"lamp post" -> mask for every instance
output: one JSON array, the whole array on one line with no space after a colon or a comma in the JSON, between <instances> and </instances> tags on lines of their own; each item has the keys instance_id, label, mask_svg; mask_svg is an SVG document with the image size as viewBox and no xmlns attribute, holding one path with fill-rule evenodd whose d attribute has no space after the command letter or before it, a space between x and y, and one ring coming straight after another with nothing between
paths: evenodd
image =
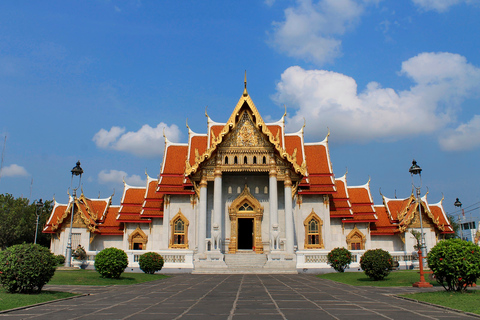
<instances>
[{"instance_id":1,"label":"lamp post","mask_svg":"<svg viewBox=\"0 0 480 320\"><path fill-rule=\"evenodd\" d=\"M36 209L35 208L36 220L36 229L35 233L34 244L38 243L37 242L38 227L39 223L39 218L41 214L43 207L44 203L43 205L42 199L40 199L35 203Z\"/></svg>"},{"instance_id":2,"label":"lamp post","mask_svg":"<svg viewBox=\"0 0 480 320\"><path fill-rule=\"evenodd\" d=\"M424 258L426 255L426 250L424 234L423 229L423 222L421 206L421 198L420 198L422 182L421 177L421 172L422 170L415 160L413 160L412 165L409 170L412 178L412 185L416 191L416 198L418 209L419 216L420 220L421 236L420 250L418 251L419 257L420 277L420 281L413 284L414 287L432 287L432 285L425 281L423 268L424 264ZM418 174L420 179L420 183L419 187L415 187L413 176Z\"/></svg>"},{"instance_id":3,"label":"lamp post","mask_svg":"<svg viewBox=\"0 0 480 320\"><path fill-rule=\"evenodd\" d=\"M72 233L73 223L74 209L76 196L76 192L79 186L80 186L81 178L82 173L83 175L83 170L80 166L80 161L77 161L76 166L71 170L72 176L71 184L72 186L74 176L79 176L79 183L77 187L73 189L73 195L71 213L71 217L69 233L66 251L66 254L65 267L71 267L72 249Z\"/></svg>"},{"instance_id":4,"label":"lamp post","mask_svg":"<svg viewBox=\"0 0 480 320\"><path fill-rule=\"evenodd\" d=\"M458 221L459 219L459 223L461 234L461 238L463 241L463 226L461 221L460 214L457 216L459 217ZM462 205L462 204L459 200L459 198L456 198L456 200L454 204L454 206L461 209Z\"/></svg>"}]
</instances>

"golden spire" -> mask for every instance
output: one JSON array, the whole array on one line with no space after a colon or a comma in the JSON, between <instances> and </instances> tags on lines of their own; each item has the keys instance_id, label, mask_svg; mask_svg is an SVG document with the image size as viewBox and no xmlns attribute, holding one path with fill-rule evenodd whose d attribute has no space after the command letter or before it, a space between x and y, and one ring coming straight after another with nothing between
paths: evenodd
<instances>
[{"instance_id":1,"label":"golden spire","mask_svg":"<svg viewBox=\"0 0 480 320\"><path fill-rule=\"evenodd\" d=\"M244 97L248 96L247 87L247 74L245 69L244 85L244 89L243 96L246 96Z\"/></svg>"}]
</instances>

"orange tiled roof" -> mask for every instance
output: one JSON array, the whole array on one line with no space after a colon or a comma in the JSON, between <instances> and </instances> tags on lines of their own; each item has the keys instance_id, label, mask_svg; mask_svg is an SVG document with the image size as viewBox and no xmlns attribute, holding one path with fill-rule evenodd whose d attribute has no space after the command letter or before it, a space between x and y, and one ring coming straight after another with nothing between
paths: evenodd
<instances>
[{"instance_id":1,"label":"orange tiled roof","mask_svg":"<svg viewBox=\"0 0 480 320\"><path fill-rule=\"evenodd\" d=\"M389 215L385 206L383 205L374 206L374 207L378 220L371 224L370 231L371 235L392 235L398 232L398 226L390 220Z\"/></svg>"},{"instance_id":2,"label":"orange tiled roof","mask_svg":"<svg viewBox=\"0 0 480 320\"><path fill-rule=\"evenodd\" d=\"M158 180L149 178L147 185L147 189L146 196L144 202L142 206L141 217L163 217L163 205L164 201L162 193L156 191L158 183Z\"/></svg>"},{"instance_id":3,"label":"orange tiled roof","mask_svg":"<svg viewBox=\"0 0 480 320\"><path fill-rule=\"evenodd\" d=\"M292 155L296 148L296 163L300 166L302 165L304 158L303 154L302 141L301 137L297 135L286 135L285 138L285 149L288 154Z\"/></svg>"},{"instance_id":4,"label":"orange tiled roof","mask_svg":"<svg viewBox=\"0 0 480 320\"><path fill-rule=\"evenodd\" d=\"M54 203L54 207L45 227L43 231L45 233L54 233L61 228L62 224L66 222L70 222L70 218L72 205L75 205L75 213L79 212L82 220L85 225L91 232L103 234L123 234L123 227L117 222L115 218L118 212L119 206L110 206L111 201L111 197L104 199L92 199L85 197L83 193L73 202L71 197L68 205L60 204L55 201Z\"/></svg>"},{"instance_id":5,"label":"orange tiled roof","mask_svg":"<svg viewBox=\"0 0 480 320\"><path fill-rule=\"evenodd\" d=\"M274 137L277 137L277 133L279 135L280 139L280 146L284 147L283 146L283 142L281 138L282 136L282 128L278 125L267 124L267 127L270 131ZM285 135L285 145L287 144L286 140L287 138ZM301 163L300 164L301 166Z\"/></svg>"},{"instance_id":6,"label":"orange tiled roof","mask_svg":"<svg viewBox=\"0 0 480 320\"><path fill-rule=\"evenodd\" d=\"M198 154L201 155L205 152L207 148L208 138L206 135L194 135L190 140L189 145L190 143L189 149L190 147L189 161L190 165L194 165L195 163L196 150L198 150Z\"/></svg>"}]
</instances>

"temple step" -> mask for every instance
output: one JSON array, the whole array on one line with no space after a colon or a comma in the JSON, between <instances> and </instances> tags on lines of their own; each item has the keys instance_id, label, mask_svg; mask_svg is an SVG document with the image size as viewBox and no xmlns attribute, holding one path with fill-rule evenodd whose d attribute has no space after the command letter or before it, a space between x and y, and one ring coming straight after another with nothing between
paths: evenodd
<instances>
[{"instance_id":1,"label":"temple step","mask_svg":"<svg viewBox=\"0 0 480 320\"><path fill-rule=\"evenodd\" d=\"M215 266L205 263L196 263L192 273L201 274L208 274L213 273L222 274L296 274L297 272L294 261L267 261L267 254L257 254L250 251L244 252L240 251L234 254L224 254L224 265L219 264Z\"/></svg>"},{"instance_id":2,"label":"temple step","mask_svg":"<svg viewBox=\"0 0 480 320\"><path fill-rule=\"evenodd\" d=\"M263 267L267 261L267 256L263 254L249 253L238 253L234 254L225 254L225 262L229 269L236 268L259 269L263 268Z\"/></svg>"}]
</instances>

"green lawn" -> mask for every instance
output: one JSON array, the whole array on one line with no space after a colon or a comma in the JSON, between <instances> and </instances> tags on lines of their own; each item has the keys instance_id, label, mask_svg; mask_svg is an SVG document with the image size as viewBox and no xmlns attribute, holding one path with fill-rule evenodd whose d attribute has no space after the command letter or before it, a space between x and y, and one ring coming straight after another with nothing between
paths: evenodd
<instances>
[{"instance_id":1,"label":"green lawn","mask_svg":"<svg viewBox=\"0 0 480 320\"><path fill-rule=\"evenodd\" d=\"M151 281L167 278L167 276L160 274L154 274L154 275L142 273L123 273L119 279L114 279L102 278L99 273L93 270L70 270L69 271L57 270L48 285L96 285L100 286L111 285L129 285Z\"/></svg>"},{"instance_id":2,"label":"green lawn","mask_svg":"<svg viewBox=\"0 0 480 320\"><path fill-rule=\"evenodd\" d=\"M168 276L157 274L152 275L143 273L123 273L119 279L111 279L101 278L98 272L91 270L83 270L82 269L65 271L57 270L51 280L47 285L96 285L100 286L113 285L129 285L151 281L167 278ZM75 296L75 294L65 292L51 291L43 291L39 294L12 294L4 292L0 287L0 311L25 306L32 305L37 303L55 300Z\"/></svg>"},{"instance_id":3,"label":"green lawn","mask_svg":"<svg viewBox=\"0 0 480 320\"><path fill-rule=\"evenodd\" d=\"M470 290L465 293L453 293L442 290L437 292L426 292L410 294L405 294L401 296L417 300L431 303L460 310L473 313L480 314L480 291L476 290Z\"/></svg>"},{"instance_id":4,"label":"green lawn","mask_svg":"<svg viewBox=\"0 0 480 320\"><path fill-rule=\"evenodd\" d=\"M66 292L50 291L44 291L39 294L13 294L7 293L0 289L0 311L5 310L11 309L19 307L31 305L39 303L44 302L75 296L76 294Z\"/></svg>"},{"instance_id":5,"label":"green lawn","mask_svg":"<svg viewBox=\"0 0 480 320\"><path fill-rule=\"evenodd\" d=\"M480 290L470 290L465 293L453 293L447 292L434 280L429 281L427 275L425 279L435 286L437 286L439 291L435 292L422 292L411 294L404 294L402 296L439 305L473 313L480 314ZM415 282L419 281L419 275L418 271L412 271L395 271L390 273L388 277L380 281L374 281L370 279L362 272L331 273L318 275L319 278L331 280L355 286L375 286L382 287L411 286ZM478 286L480 281L477 281Z\"/></svg>"},{"instance_id":6,"label":"green lawn","mask_svg":"<svg viewBox=\"0 0 480 320\"><path fill-rule=\"evenodd\" d=\"M411 270L403 271L394 271L389 274L384 280L376 281L372 280L365 275L364 272L355 272L333 273L323 274L318 276L318 277L335 281L355 286L374 286L383 287L406 286L412 286L412 284L419 281L419 275L418 271ZM435 280L429 281L428 279L428 275L425 275L426 281L428 281L435 286L439 286Z\"/></svg>"}]
</instances>

